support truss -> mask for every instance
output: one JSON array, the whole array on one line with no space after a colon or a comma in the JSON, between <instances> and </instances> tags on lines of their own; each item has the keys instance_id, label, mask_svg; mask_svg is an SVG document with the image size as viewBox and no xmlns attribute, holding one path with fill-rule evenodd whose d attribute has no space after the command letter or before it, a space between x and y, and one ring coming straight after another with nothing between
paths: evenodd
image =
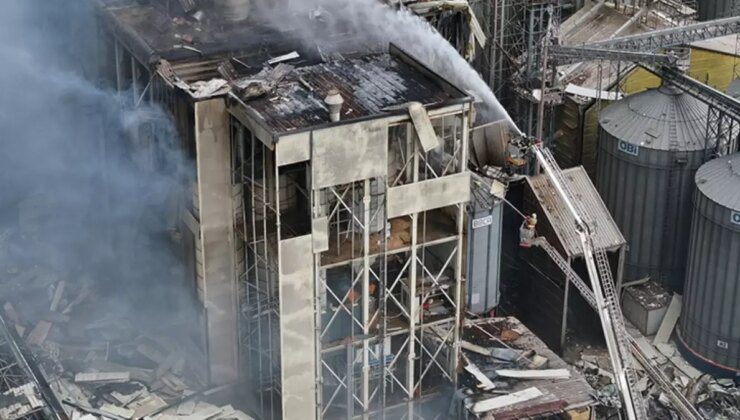
<instances>
[{"instance_id":1,"label":"support truss","mask_svg":"<svg viewBox=\"0 0 740 420\"><path fill-rule=\"evenodd\" d=\"M614 38L607 40L584 44L584 47L639 52L654 51L665 48L683 45L689 45L698 41L740 33L740 16L722 19L655 31L646 33Z\"/></svg>"}]
</instances>

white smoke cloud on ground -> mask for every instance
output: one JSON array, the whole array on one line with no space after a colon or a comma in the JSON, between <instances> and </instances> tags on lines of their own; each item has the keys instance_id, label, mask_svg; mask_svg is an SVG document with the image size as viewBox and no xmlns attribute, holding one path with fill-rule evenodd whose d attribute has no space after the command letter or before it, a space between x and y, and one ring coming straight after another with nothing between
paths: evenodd
<instances>
[{"instance_id":1,"label":"white smoke cloud on ground","mask_svg":"<svg viewBox=\"0 0 740 420\"><path fill-rule=\"evenodd\" d=\"M173 147L175 136L171 126L158 153L164 162L160 170L149 172L137 167L127 133L154 115L159 121L169 121L162 109L146 106L134 109L118 93L99 86L88 78L97 64L94 57L96 32L86 1L51 2L36 0L6 0L0 15L0 178L0 301L15 298L15 292L30 296L28 301L15 302L17 309L29 318L35 317L33 305L39 296L32 296L32 283L44 276L72 283L85 279L93 284L101 302L105 300L108 312L154 324L145 314L147 307L176 318L188 297L171 286L183 276L180 260L169 244L167 219L170 215L167 200L179 187L189 165ZM29 284L12 286L14 279ZM47 304L38 311L49 311Z\"/></svg>"},{"instance_id":2,"label":"white smoke cloud on ground","mask_svg":"<svg viewBox=\"0 0 740 420\"><path fill-rule=\"evenodd\" d=\"M284 0L275 3L273 7L259 7L270 24L278 29L296 28L306 42L318 42L328 34L346 32L357 34L358 43L378 45L396 44L436 72L457 86L475 93L483 102L480 112L481 119L485 122L506 119L515 133L519 131L510 116L497 99L487 84L470 64L426 21L406 9L399 10L383 4L378 0ZM309 22L309 15L316 16L317 10L322 16L321 23Z\"/></svg>"}]
</instances>

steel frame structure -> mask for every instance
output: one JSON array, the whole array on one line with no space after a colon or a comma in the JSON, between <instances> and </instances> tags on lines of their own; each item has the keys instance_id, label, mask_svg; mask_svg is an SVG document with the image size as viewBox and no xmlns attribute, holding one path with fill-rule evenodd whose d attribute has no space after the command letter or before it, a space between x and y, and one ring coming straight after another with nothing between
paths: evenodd
<instances>
[{"instance_id":1,"label":"steel frame structure","mask_svg":"<svg viewBox=\"0 0 740 420\"><path fill-rule=\"evenodd\" d=\"M430 116L445 157L440 163L440 151L425 153L409 116L396 118L388 124L388 148L397 158L398 173L320 188L312 187L310 160L293 169L298 177L290 178L276 165L277 155L240 122L232 118L232 145L235 201L244 201L243 209L235 203L235 229L244 242L245 266L240 282L240 330L242 349L242 369L257 393L264 418L280 419L280 337L281 333L279 247L280 239L300 234L302 224L324 218L328 219L329 250L313 254L315 349L316 418L385 418L388 407L404 405L409 419L419 410L417 402L446 388L456 386L463 299L462 293L465 203L408 214L388 221L387 193L390 189L465 173L471 108L458 106ZM294 183L300 200L309 206L310 213L296 217L283 200L286 182ZM397 243L395 224L409 225L407 243ZM427 309L436 302L446 309L435 317Z\"/></svg>"},{"instance_id":2,"label":"steel frame structure","mask_svg":"<svg viewBox=\"0 0 740 420\"><path fill-rule=\"evenodd\" d=\"M12 331L1 315L0 317L0 397L4 396L11 400L13 395L22 395L30 393L37 402L39 406L26 405L25 409L17 410L11 410L15 413L22 413L20 419L29 420L67 420L67 416L59 402L38 370L26 356L25 351L16 334ZM7 407L0 407L1 412ZM23 401L19 397L18 402Z\"/></svg>"},{"instance_id":3,"label":"steel frame structure","mask_svg":"<svg viewBox=\"0 0 740 420\"><path fill-rule=\"evenodd\" d=\"M671 46L688 45L694 42L729 35L737 34L740 30L740 16L699 23L684 26L653 31L646 33L626 36L585 44L583 45L588 47L637 52L653 51Z\"/></svg>"},{"instance_id":4,"label":"steel frame structure","mask_svg":"<svg viewBox=\"0 0 740 420\"><path fill-rule=\"evenodd\" d=\"M628 62L637 62L653 64L666 64L670 65L676 62L676 57L667 54L640 52L626 51L587 47L557 46L551 51L552 57L560 65L574 64L582 61L603 59Z\"/></svg>"},{"instance_id":5,"label":"steel frame structure","mask_svg":"<svg viewBox=\"0 0 740 420\"><path fill-rule=\"evenodd\" d=\"M541 78L547 77L542 58L543 44L551 30L550 23L557 25L560 20L560 2L553 0L505 0L496 3L492 24L491 69L489 79L489 83L494 93L514 118L517 125L527 134L535 135L538 103L531 95L532 89L540 89ZM546 124L550 129L552 124Z\"/></svg>"},{"instance_id":6,"label":"steel frame structure","mask_svg":"<svg viewBox=\"0 0 740 420\"><path fill-rule=\"evenodd\" d=\"M707 160L717 156L722 156L734 153L740 149L740 141L738 137L740 133L740 101L724 93L702 83L684 74L672 67L663 66L657 69L646 67L652 72L668 82L705 103L709 106L707 118L706 136L707 140L716 139L716 146L712 155L707 156Z\"/></svg>"},{"instance_id":7,"label":"steel frame structure","mask_svg":"<svg viewBox=\"0 0 740 420\"><path fill-rule=\"evenodd\" d=\"M243 192L234 199L235 205L242 208L241 212L235 212L235 229L237 236L243 240L244 269L239 278L239 295L241 371L247 372L264 418L273 420L279 418L281 391L279 371L280 367L278 330L279 326L278 271L276 255L277 238L268 221L275 220L277 212L270 197L270 185L274 185L272 172L268 171L270 154L268 148L256 138L252 132L236 121L232 121L232 155L236 157L233 169L235 190Z\"/></svg>"},{"instance_id":8,"label":"steel frame structure","mask_svg":"<svg viewBox=\"0 0 740 420\"><path fill-rule=\"evenodd\" d=\"M708 153L707 159L732 153L740 147L738 136L740 132L740 101L727 95L684 74L677 68L678 58L670 54L658 54L657 50L691 44L696 41L740 33L740 15L717 20L616 38L575 46L558 46L553 48L551 52L554 59L564 64L582 60L609 60L611 68L611 61L630 61L638 63L667 82L677 87L709 105L706 130L707 141L716 138L716 147L713 152ZM739 71L737 58L734 67L734 74ZM740 42L736 42L735 49L737 54L740 50ZM660 65L657 69L650 65ZM598 65L601 73L602 65ZM601 91L600 80L598 90ZM740 41L740 34L736 39Z\"/></svg>"}]
</instances>

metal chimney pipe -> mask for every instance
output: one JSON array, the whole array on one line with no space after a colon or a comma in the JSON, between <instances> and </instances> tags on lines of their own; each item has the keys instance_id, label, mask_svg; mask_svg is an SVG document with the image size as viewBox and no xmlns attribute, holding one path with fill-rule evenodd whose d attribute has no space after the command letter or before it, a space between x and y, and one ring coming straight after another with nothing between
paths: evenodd
<instances>
[{"instance_id":1,"label":"metal chimney pipe","mask_svg":"<svg viewBox=\"0 0 740 420\"><path fill-rule=\"evenodd\" d=\"M247 19L250 13L251 5L251 0L213 0L213 6L217 11L226 21L235 22L239 22Z\"/></svg>"},{"instance_id":2,"label":"metal chimney pipe","mask_svg":"<svg viewBox=\"0 0 740 420\"><path fill-rule=\"evenodd\" d=\"M339 91L335 89L331 89L324 100L329 109L330 119L332 122L336 122L340 121L341 117L342 105L344 104L344 100Z\"/></svg>"}]
</instances>

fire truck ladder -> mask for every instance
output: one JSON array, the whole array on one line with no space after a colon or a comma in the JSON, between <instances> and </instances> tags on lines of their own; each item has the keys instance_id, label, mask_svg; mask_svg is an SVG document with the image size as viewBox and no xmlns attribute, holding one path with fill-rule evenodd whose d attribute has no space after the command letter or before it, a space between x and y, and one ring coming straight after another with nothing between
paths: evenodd
<instances>
[{"instance_id":1,"label":"fire truck ladder","mask_svg":"<svg viewBox=\"0 0 740 420\"><path fill-rule=\"evenodd\" d=\"M653 381L661 387L683 418L691 420L703 420L701 415L681 392L671 385L670 381L662 372L659 366L648 357L639 346L634 338L630 335L626 335L630 350L635 359L642 365L645 371ZM573 269L554 247L543 237L537 237L533 242L533 246L539 247L545 251L551 259L562 271L565 275L569 283L575 286L588 304L596 310L598 310L595 295L585 282Z\"/></svg>"},{"instance_id":2,"label":"fire truck ladder","mask_svg":"<svg viewBox=\"0 0 740 420\"><path fill-rule=\"evenodd\" d=\"M594 245L589 214L584 210L571 191L559 166L548 149L535 145L533 150L542 168L563 200L574 219L577 227L577 233L580 239L597 309L616 380L628 419L648 419L644 402L636 387L636 379L629 348L628 336L607 256L603 249L596 249Z\"/></svg>"}]
</instances>

